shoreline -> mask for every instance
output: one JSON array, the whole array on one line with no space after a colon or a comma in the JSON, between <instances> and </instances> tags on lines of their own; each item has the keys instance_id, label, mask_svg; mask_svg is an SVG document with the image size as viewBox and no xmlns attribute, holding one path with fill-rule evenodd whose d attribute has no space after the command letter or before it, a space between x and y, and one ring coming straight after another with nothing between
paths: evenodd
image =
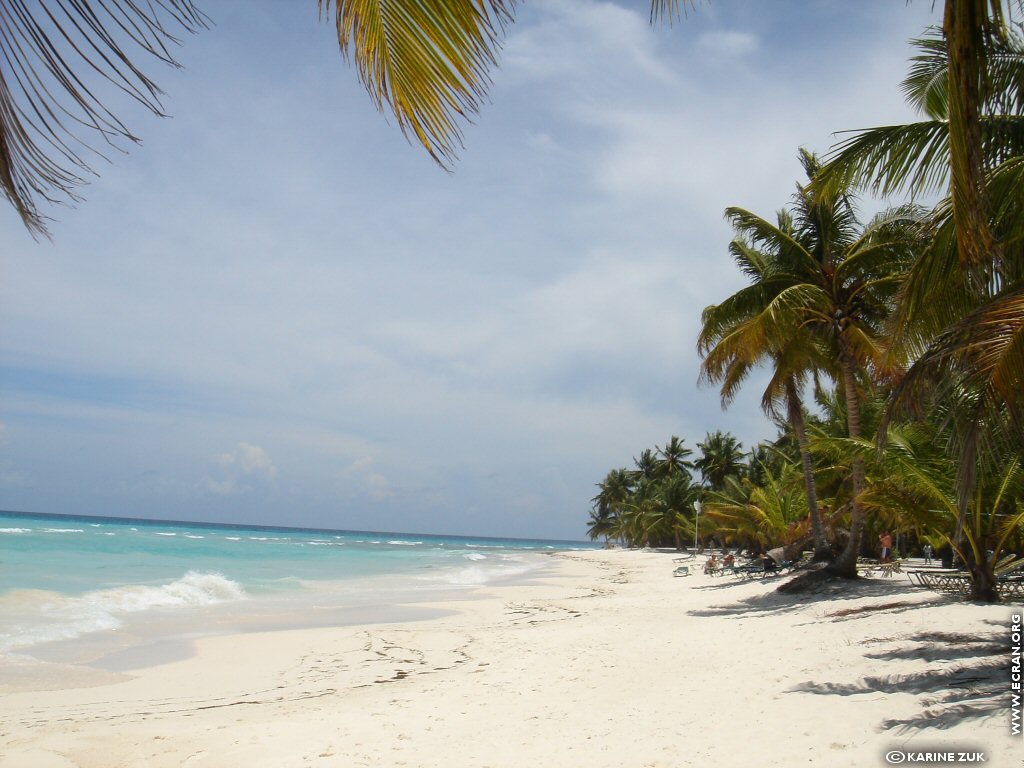
<instances>
[{"instance_id":1,"label":"shoreline","mask_svg":"<svg viewBox=\"0 0 1024 768\"><path fill-rule=\"evenodd\" d=\"M707 762L784 766L822 761L829 765L883 765L887 749L983 751L988 765L1019 765L1024 743L1009 733L1009 654L999 654L999 638L1008 645L1010 607L956 603L896 579L874 579L852 594L820 600L775 595L776 581L737 582L730 577L672 577L672 553L598 550L557 553L543 576L520 585L488 585L468 600L417 604L446 615L405 623L367 624L198 638L190 658L114 674L83 687L14 692L0 697L0 768L85 768L277 766L675 766Z\"/></svg>"}]
</instances>

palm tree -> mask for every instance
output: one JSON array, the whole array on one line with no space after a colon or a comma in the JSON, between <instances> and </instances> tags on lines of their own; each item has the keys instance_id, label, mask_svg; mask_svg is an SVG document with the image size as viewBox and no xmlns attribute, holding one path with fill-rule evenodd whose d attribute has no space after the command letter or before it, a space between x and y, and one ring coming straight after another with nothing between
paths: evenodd
<instances>
[{"instance_id":1,"label":"palm tree","mask_svg":"<svg viewBox=\"0 0 1024 768\"><path fill-rule=\"evenodd\" d=\"M704 505L704 514L715 523L719 532L729 540L755 544L764 549L805 541L808 532L806 518L807 500L798 492L800 471L794 463L783 463L778 474L767 473L763 485L755 485L748 479L730 478L723 491L710 493Z\"/></svg>"},{"instance_id":2,"label":"palm tree","mask_svg":"<svg viewBox=\"0 0 1024 768\"><path fill-rule=\"evenodd\" d=\"M59 3L60 18L43 5L29 0L3 0L0 5L0 189L33 234L46 234L45 218L39 209L39 204L79 200L76 190L94 173L87 158L91 153L103 157L85 137L94 136L103 144L117 146L118 142L139 140L102 102L82 79L89 72L156 114L163 114L159 89L131 59L140 54L177 67L169 49L179 31L193 32L206 26L207 20L192 0L164 0L158 3L140 3L127 1Z\"/></svg>"},{"instance_id":3,"label":"palm tree","mask_svg":"<svg viewBox=\"0 0 1024 768\"><path fill-rule=\"evenodd\" d=\"M181 31L196 32L209 24L195 0L164 0L142 3L131 0L61 0L54 12L33 0L1 0L0 5L0 181L0 188L33 234L47 234L40 204L79 199L77 190L95 173L88 159L95 145L138 140L97 96L84 77L87 73L104 81L157 114L162 114L159 89L133 60L151 58L177 67L170 51ZM317 0L320 16L333 22L343 54L354 62L358 76L379 109L391 111L404 135L423 146L441 166L449 166L461 144L460 120L471 119L486 97L504 29L512 20L513 0Z\"/></svg>"},{"instance_id":4,"label":"palm tree","mask_svg":"<svg viewBox=\"0 0 1024 768\"><path fill-rule=\"evenodd\" d=\"M906 207L881 214L865 226L859 221L849 189L813 190L811 186L821 166L815 156L802 150L800 155L809 183L797 186L792 214L783 211L775 225L741 208L728 208L727 216L750 250L764 254L770 260L764 268L764 308L758 315L768 350L780 354L806 331L830 353L844 396L850 437L860 438L862 434L860 401L862 373L870 369L878 376L892 376L880 331L916 246L917 210ZM864 463L856 458L852 465L853 500L849 538L846 547L829 569L834 573L855 578L865 514L857 499L865 489ZM798 361L814 346L801 344L801 355L791 355ZM795 373L798 364L789 363Z\"/></svg>"},{"instance_id":5,"label":"palm tree","mask_svg":"<svg viewBox=\"0 0 1024 768\"><path fill-rule=\"evenodd\" d=\"M592 505L591 516L588 534L593 531L592 540L599 536L618 539L630 544L630 512L632 508L634 489L633 473L624 468L618 468L610 471L598 485L598 493L591 499Z\"/></svg>"},{"instance_id":6,"label":"palm tree","mask_svg":"<svg viewBox=\"0 0 1024 768\"><path fill-rule=\"evenodd\" d=\"M831 558L831 549L825 535L819 507L805 425L803 404L800 394L809 372L815 372L826 364L813 336L803 328L788 329L783 335L770 333L774 320L768 310L779 291L789 283L785 277L780 278L779 265L770 253L760 253L749 243L737 238L730 247L739 265L755 282L720 304L707 307L702 315L703 325L698 341L698 349L704 357L701 372L701 381L722 383L722 405L727 407L746 375L763 360L770 360L773 375L762 397L762 407L766 413L775 414L780 401L784 403L786 415L796 435L802 461L806 491L815 539L815 559ZM778 227L793 234L792 219L781 213Z\"/></svg>"},{"instance_id":7,"label":"palm tree","mask_svg":"<svg viewBox=\"0 0 1024 768\"><path fill-rule=\"evenodd\" d=\"M686 458L693 454L692 450L684 446L685 441L673 435L664 447L657 450L657 474L662 477L671 477L677 474L684 474L689 478L691 469L695 466Z\"/></svg>"},{"instance_id":8,"label":"palm tree","mask_svg":"<svg viewBox=\"0 0 1024 768\"><path fill-rule=\"evenodd\" d=\"M835 453L857 452L875 469L878 479L861 500L865 505L884 512L904 526L911 525L946 540L967 565L971 580L971 599L988 602L998 602L996 578L1000 569L1022 563L1019 557L1005 555L1024 526L1024 455L1003 439L997 449L998 461L986 463L974 486L966 518L961 515L956 461L944 450L944 433L950 429L948 416L940 402L936 403L928 420L890 427L884 450L880 454L873 440L846 440L846 446L830 446Z\"/></svg>"},{"instance_id":9,"label":"palm tree","mask_svg":"<svg viewBox=\"0 0 1024 768\"><path fill-rule=\"evenodd\" d=\"M694 506L703 494L703 489L693 482L688 472L675 472L654 483L649 484L637 494L637 511L643 531L643 544L654 545L662 544L671 539L676 549L683 549L682 533L692 534L694 530L692 521L696 518Z\"/></svg>"},{"instance_id":10,"label":"palm tree","mask_svg":"<svg viewBox=\"0 0 1024 768\"><path fill-rule=\"evenodd\" d=\"M634 484L644 481L650 481L652 482L663 474L663 468L656 451L651 449L645 449L638 457L634 457L634 462L635 468L631 473L631 478Z\"/></svg>"},{"instance_id":11,"label":"palm tree","mask_svg":"<svg viewBox=\"0 0 1024 768\"><path fill-rule=\"evenodd\" d=\"M701 451L701 458L694 462L694 467L699 470L706 485L712 490L717 491L723 489L727 477L741 477L744 467L742 445L736 437L726 432L707 433L704 442L697 444Z\"/></svg>"},{"instance_id":12,"label":"palm tree","mask_svg":"<svg viewBox=\"0 0 1024 768\"><path fill-rule=\"evenodd\" d=\"M607 546L609 539L616 533L616 521L614 515L606 508L594 507L591 511L587 534L591 541L596 541L599 537L604 537Z\"/></svg>"},{"instance_id":13,"label":"palm tree","mask_svg":"<svg viewBox=\"0 0 1024 768\"><path fill-rule=\"evenodd\" d=\"M894 339L915 361L893 393L889 418L927 402L954 403L948 447L957 458L957 479L961 521L958 530L963 533L977 477L986 470L982 465L998 456L987 455L993 433L1024 435L1021 400L1024 384L1024 215L1018 193L1024 180L1024 42L1002 29L1001 10L992 10L988 29L972 40L980 69L963 84L964 68L957 61L960 51L948 9L942 36L934 32L915 43L919 51L903 88L925 119L915 124L862 131L841 145L822 178L842 177L868 181L880 192L938 190L948 183L949 196L934 210L931 222L932 238L908 274L892 324ZM965 13L984 13L984 5L965 3ZM973 105L962 105L969 90Z\"/></svg>"}]
</instances>

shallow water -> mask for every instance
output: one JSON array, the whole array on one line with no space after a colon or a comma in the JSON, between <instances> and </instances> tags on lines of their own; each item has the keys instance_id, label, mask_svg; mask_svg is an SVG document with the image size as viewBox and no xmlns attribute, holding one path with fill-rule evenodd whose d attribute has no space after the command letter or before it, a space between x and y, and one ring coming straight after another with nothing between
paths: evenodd
<instances>
[{"instance_id":1,"label":"shallow water","mask_svg":"<svg viewBox=\"0 0 1024 768\"><path fill-rule=\"evenodd\" d=\"M500 581L522 582L543 575L551 551L588 547L575 543L256 527L102 518L33 516L0 513L0 655L25 662L85 664L108 670L123 670L185 655L192 639L212 634L411 620L437 615L420 603L468 597L473 589Z\"/></svg>"}]
</instances>

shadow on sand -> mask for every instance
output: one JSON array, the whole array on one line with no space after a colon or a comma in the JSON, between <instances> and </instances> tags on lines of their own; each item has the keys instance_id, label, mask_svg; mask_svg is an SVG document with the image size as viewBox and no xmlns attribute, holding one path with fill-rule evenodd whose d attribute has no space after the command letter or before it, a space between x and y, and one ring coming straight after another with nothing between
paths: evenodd
<instances>
[{"instance_id":1,"label":"shadow on sand","mask_svg":"<svg viewBox=\"0 0 1024 768\"><path fill-rule=\"evenodd\" d=\"M901 732L918 731L928 728L945 729L968 720L986 718L1006 711L1006 694L1009 689L1009 675L1005 634L996 631L973 635L931 631L883 640L866 640L865 643L891 642L900 646L866 654L869 658L894 661L913 659L954 662L943 667L907 674L865 678L854 684L841 684L825 682L806 682L790 690L823 695L853 696L868 693L907 693L920 695L923 709L919 715L905 719L889 719L880 723L880 729Z\"/></svg>"},{"instance_id":2,"label":"shadow on sand","mask_svg":"<svg viewBox=\"0 0 1024 768\"><path fill-rule=\"evenodd\" d=\"M690 616L748 616L762 614L781 614L806 608L808 604L817 603L824 605L841 598L886 597L893 600L884 606L885 610L912 609L921 605L920 600L906 600L911 596L921 597L921 590L906 582L869 579L847 580L836 580L829 582L813 593L785 594L777 591L777 587L785 583L781 578L764 583L768 592L724 605L714 605L704 609L689 611ZM731 586L746 582L733 581L719 584L696 586L694 590L715 592L727 590ZM945 597L935 596L935 601L946 601ZM847 617L832 615L838 621Z\"/></svg>"}]
</instances>

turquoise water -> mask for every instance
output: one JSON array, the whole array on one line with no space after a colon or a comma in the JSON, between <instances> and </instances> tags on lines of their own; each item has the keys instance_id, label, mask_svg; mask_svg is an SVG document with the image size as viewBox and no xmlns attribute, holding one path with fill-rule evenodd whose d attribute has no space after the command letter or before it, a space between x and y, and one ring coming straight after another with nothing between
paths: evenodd
<instances>
[{"instance_id":1,"label":"turquoise water","mask_svg":"<svg viewBox=\"0 0 1024 768\"><path fill-rule=\"evenodd\" d=\"M589 546L577 543L244 526L106 518L0 513L0 654L55 655L64 660L92 660L129 646L167 638L223 632L326 625L407 618L400 607L453 596L497 581L524 580L541 575L549 561L545 553Z\"/></svg>"}]
</instances>

